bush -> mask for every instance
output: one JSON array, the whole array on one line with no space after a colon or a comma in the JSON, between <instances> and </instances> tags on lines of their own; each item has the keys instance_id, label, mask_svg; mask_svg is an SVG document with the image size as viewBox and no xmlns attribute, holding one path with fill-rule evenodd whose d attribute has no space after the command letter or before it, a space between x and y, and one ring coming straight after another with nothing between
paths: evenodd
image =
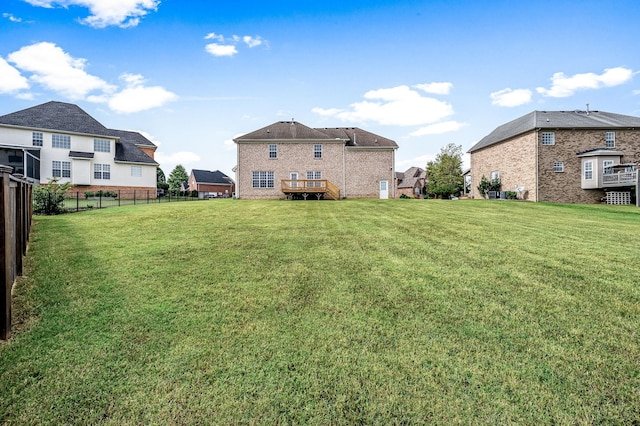
<instances>
[{"instance_id":1,"label":"bush","mask_svg":"<svg viewBox=\"0 0 640 426\"><path fill-rule=\"evenodd\" d=\"M65 193L70 189L72 183L58 184L58 178L53 178L45 185L38 185L33 191L33 209L34 213L38 214L53 215L63 213L64 209L63 205L65 197Z\"/></svg>"},{"instance_id":2,"label":"bush","mask_svg":"<svg viewBox=\"0 0 640 426\"><path fill-rule=\"evenodd\" d=\"M506 199L510 199L513 200L517 199L517 192L513 191L506 191L505 196L506 194Z\"/></svg>"},{"instance_id":3,"label":"bush","mask_svg":"<svg viewBox=\"0 0 640 426\"><path fill-rule=\"evenodd\" d=\"M482 195L486 197L489 191L500 191L501 187L501 180L498 178L490 180L483 175L479 184L477 188Z\"/></svg>"},{"instance_id":4,"label":"bush","mask_svg":"<svg viewBox=\"0 0 640 426\"><path fill-rule=\"evenodd\" d=\"M410 197L403 193L404 194L401 194L399 198L402 199L408 199L412 198Z\"/></svg>"},{"instance_id":5,"label":"bush","mask_svg":"<svg viewBox=\"0 0 640 426\"><path fill-rule=\"evenodd\" d=\"M192 190L190 194L191 197L193 198L197 198L198 196L198 191L196 190Z\"/></svg>"}]
</instances>

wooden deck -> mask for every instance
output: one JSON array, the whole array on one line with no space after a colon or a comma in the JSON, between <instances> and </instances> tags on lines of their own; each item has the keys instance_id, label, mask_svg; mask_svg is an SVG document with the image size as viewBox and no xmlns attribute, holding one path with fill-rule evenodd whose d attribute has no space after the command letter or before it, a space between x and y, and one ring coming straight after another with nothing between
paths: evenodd
<instances>
[{"instance_id":1,"label":"wooden deck","mask_svg":"<svg viewBox=\"0 0 640 426\"><path fill-rule=\"evenodd\" d=\"M281 180L281 186L282 192L290 199L297 195L302 196L305 200L310 196L314 196L318 199L325 198L325 199L329 198L335 200L339 200L340 196L340 192L338 187L327 180L318 179L316 180L307 180Z\"/></svg>"}]
</instances>

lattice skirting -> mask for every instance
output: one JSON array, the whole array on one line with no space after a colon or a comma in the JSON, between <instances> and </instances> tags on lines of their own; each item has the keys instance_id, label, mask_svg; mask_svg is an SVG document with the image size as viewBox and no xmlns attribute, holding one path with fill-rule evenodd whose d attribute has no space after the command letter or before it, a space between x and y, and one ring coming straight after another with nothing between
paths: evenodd
<instances>
[{"instance_id":1,"label":"lattice skirting","mask_svg":"<svg viewBox=\"0 0 640 426\"><path fill-rule=\"evenodd\" d=\"M623 205L627 205L631 203L631 197L630 192L617 192L611 191L606 193L606 203L609 204Z\"/></svg>"}]
</instances>

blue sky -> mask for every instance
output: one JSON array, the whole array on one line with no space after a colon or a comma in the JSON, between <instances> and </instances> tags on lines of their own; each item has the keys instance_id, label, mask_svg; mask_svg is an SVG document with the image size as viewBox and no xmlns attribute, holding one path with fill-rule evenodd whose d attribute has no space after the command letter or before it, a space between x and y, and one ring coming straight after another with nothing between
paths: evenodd
<instances>
[{"instance_id":1,"label":"blue sky","mask_svg":"<svg viewBox=\"0 0 640 426\"><path fill-rule=\"evenodd\" d=\"M52 100L75 103L109 128L140 131L158 145L156 158L167 175L179 163L187 169L218 169L231 176L237 157L232 138L281 120L295 120L312 127L357 126L397 141L396 167L400 172L411 166L424 166L450 141L467 149L497 126L534 110L570 110L590 108L630 115L640 115L640 76L638 1L425 1L276 1L94 0L1 0L0 5L0 115Z\"/></svg>"}]
</instances>

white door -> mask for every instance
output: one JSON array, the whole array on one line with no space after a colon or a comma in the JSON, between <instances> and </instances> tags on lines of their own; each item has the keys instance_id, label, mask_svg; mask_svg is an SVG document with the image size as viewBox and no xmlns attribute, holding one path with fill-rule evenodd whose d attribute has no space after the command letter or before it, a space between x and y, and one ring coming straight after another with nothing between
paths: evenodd
<instances>
[{"instance_id":1,"label":"white door","mask_svg":"<svg viewBox=\"0 0 640 426\"><path fill-rule=\"evenodd\" d=\"M290 175L290 180L298 180L298 173L296 172L291 172ZM297 188L297 182L291 182L290 185L291 188Z\"/></svg>"},{"instance_id":2,"label":"white door","mask_svg":"<svg viewBox=\"0 0 640 426\"><path fill-rule=\"evenodd\" d=\"M381 180L379 186L379 198L382 199L388 199L389 194L388 187L388 181L386 180Z\"/></svg>"}]
</instances>

